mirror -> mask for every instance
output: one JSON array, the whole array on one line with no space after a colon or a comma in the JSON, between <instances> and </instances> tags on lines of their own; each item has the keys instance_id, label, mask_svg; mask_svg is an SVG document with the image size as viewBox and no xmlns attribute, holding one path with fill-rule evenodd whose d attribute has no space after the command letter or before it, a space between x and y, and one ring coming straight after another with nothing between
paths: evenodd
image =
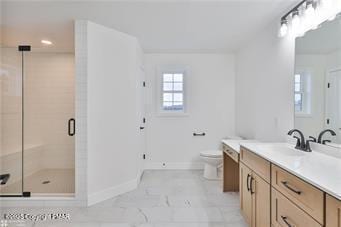
<instances>
[{"instance_id":1,"label":"mirror","mask_svg":"<svg viewBox=\"0 0 341 227\"><path fill-rule=\"evenodd\" d=\"M295 117L295 128L299 129L307 136L314 136L316 139L322 130L329 129L333 130L337 135L333 136L328 132L323 136L323 140L330 140L330 142L326 141L327 145L340 147L341 141L341 16L339 15L335 20L324 22L318 29L309 31L302 37L296 38L295 67L294 83Z\"/></svg>"}]
</instances>

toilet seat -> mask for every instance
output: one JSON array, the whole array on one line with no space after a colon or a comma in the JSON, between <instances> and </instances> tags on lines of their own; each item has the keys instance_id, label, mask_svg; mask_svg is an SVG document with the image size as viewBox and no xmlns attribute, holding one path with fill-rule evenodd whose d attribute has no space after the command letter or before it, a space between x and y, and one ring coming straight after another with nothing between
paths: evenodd
<instances>
[{"instance_id":1,"label":"toilet seat","mask_svg":"<svg viewBox=\"0 0 341 227\"><path fill-rule=\"evenodd\" d=\"M201 151L200 154L200 156L204 157L215 158L222 158L223 155L221 150L204 150L206 151Z\"/></svg>"}]
</instances>

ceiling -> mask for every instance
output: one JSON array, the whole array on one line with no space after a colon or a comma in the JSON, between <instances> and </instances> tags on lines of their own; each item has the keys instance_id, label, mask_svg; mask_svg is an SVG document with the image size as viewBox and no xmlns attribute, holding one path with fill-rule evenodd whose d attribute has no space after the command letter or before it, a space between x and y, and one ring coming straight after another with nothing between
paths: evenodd
<instances>
[{"instance_id":1,"label":"ceiling","mask_svg":"<svg viewBox=\"0 0 341 227\"><path fill-rule=\"evenodd\" d=\"M301 54L328 54L336 51L341 49L341 17L339 17L333 21L325 21L320 28L316 30L310 31L303 37L297 38L296 43L296 53Z\"/></svg>"},{"instance_id":2,"label":"ceiling","mask_svg":"<svg viewBox=\"0 0 341 227\"><path fill-rule=\"evenodd\" d=\"M179 51L198 52L216 52L235 51L246 41L250 39L263 28L275 20L289 8L297 2L297 0L222 0L218 1L210 0L203 1L187 0L178 1L159 0L98 1L34 1L3 1L2 6L2 20L3 42L5 46L16 46L20 44L29 44L36 48L43 47L39 40L44 39L50 40L55 44L49 50L65 52L74 52L73 20L84 19L110 27L137 37L146 52L175 52Z\"/></svg>"}]
</instances>

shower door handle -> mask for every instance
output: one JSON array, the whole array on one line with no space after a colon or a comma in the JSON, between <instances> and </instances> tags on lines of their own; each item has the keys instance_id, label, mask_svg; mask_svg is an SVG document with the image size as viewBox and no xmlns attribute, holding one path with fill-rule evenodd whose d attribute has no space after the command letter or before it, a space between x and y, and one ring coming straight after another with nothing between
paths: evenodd
<instances>
[{"instance_id":1,"label":"shower door handle","mask_svg":"<svg viewBox=\"0 0 341 227\"><path fill-rule=\"evenodd\" d=\"M68 125L68 135L70 136L74 136L75 134L75 120L76 119L72 118L70 120L69 118Z\"/></svg>"}]
</instances>

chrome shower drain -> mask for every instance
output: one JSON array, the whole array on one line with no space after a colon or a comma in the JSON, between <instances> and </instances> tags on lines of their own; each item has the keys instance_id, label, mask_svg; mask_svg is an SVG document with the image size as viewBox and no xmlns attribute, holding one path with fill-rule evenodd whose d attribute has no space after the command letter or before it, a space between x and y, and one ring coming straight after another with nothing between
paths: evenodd
<instances>
[{"instance_id":1,"label":"chrome shower drain","mask_svg":"<svg viewBox=\"0 0 341 227\"><path fill-rule=\"evenodd\" d=\"M47 181L43 181L42 184L49 184L50 182L48 179Z\"/></svg>"}]
</instances>

